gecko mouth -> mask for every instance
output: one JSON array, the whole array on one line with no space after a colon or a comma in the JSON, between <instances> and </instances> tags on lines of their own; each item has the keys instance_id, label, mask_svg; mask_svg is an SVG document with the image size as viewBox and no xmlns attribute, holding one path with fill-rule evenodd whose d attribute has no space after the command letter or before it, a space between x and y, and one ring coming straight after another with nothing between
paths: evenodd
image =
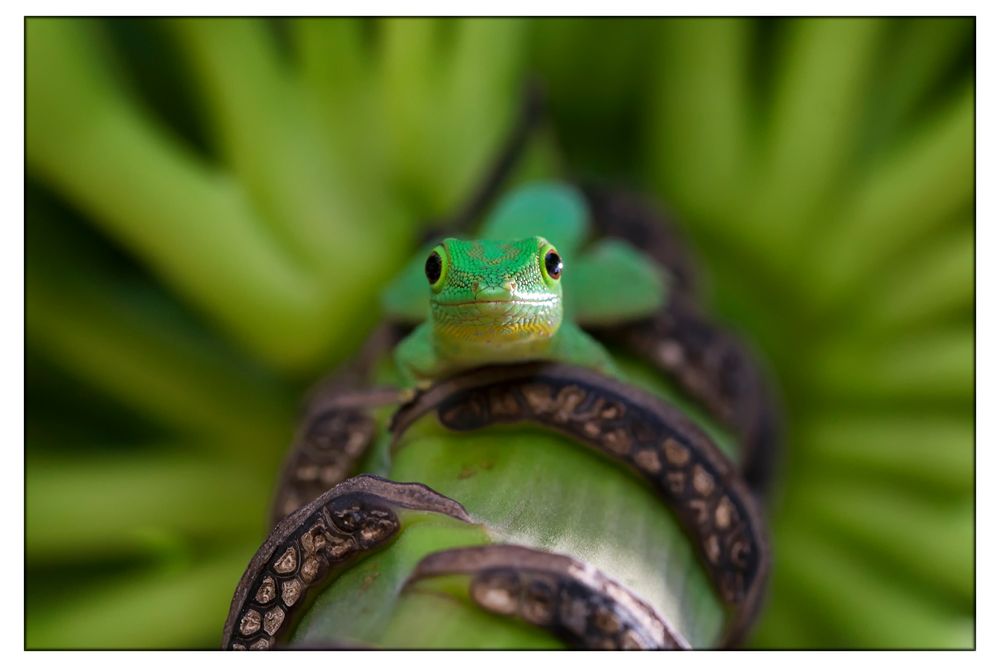
<instances>
[{"instance_id":1,"label":"gecko mouth","mask_svg":"<svg viewBox=\"0 0 1000 667\"><path fill-rule=\"evenodd\" d=\"M557 303L560 298L548 296L548 297L529 298L521 297L506 299L488 299L472 300L449 302L434 302L436 306L443 307L485 305L530 305L534 306L541 305L549 305Z\"/></svg>"},{"instance_id":2,"label":"gecko mouth","mask_svg":"<svg viewBox=\"0 0 1000 667\"><path fill-rule=\"evenodd\" d=\"M432 320L435 331L445 340L450 340L464 344L501 345L550 338L559 327L562 317L561 299L557 298L529 298L518 297L509 299L471 300L439 303L432 301Z\"/></svg>"}]
</instances>

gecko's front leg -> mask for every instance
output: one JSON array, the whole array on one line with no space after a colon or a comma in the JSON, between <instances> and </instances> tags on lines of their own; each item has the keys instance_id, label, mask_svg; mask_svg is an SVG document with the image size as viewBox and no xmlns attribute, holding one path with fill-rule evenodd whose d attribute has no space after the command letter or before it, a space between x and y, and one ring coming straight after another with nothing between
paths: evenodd
<instances>
[{"instance_id":1,"label":"gecko's front leg","mask_svg":"<svg viewBox=\"0 0 1000 667\"><path fill-rule=\"evenodd\" d=\"M571 322L564 322L552 340L551 355L552 360L581 366L594 369L611 376L616 376L620 374L609 353L606 348L588 334Z\"/></svg>"},{"instance_id":2,"label":"gecko's front leg","mask_svg":"<svg viewBox=\"0 0 1000 667\"><path fill-rule=\"evenodd\" d=\"M443 368L440 360L434 348L431 324L426 322L418 326L404 339L398 344L394 354L394 358L401 377L402 386L410 390L427 388L435 377L441 374Z\"/></svg>"}]
</instances>

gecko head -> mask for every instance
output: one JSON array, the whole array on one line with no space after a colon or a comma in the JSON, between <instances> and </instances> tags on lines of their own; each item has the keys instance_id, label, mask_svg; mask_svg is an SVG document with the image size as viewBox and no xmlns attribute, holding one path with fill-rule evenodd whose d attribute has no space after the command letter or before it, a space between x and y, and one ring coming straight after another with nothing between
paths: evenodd
<instances>
[{"instance_id":1,"label":"gecko head","mask_svg":"<svg viewBox=\"0 0 1000 667\"><path fill-rule=\"evenodd\" d=\"M507 342L538 340L552 337L560 326L562 318L562 261L555 247L541 236L510 241L446 239L431 251L425 263L425 274L430 286L431 318L436 333L446 339L471 340L501 344Z\"/></svg>"}]
</instances>

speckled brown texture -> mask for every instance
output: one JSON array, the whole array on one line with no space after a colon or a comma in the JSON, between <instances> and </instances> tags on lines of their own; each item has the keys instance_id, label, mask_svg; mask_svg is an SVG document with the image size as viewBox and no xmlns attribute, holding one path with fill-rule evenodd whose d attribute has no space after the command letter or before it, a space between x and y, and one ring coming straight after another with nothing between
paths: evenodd
<instances>
[{"instance_id":1,"label":"speckled brown texture","mask_svg":"<svg viewBox=\"0 0 1000 667\"><path fill-rule=\"evenodd\" d=\"M757 610L769 566L768 546L757 502L733 465L704 432L676 408L643 391L583 368L553 364L529 364L481 369L439 383L399 410L391 424L397 441L408 426L422 416L433 411L444 426L457 431L477 430L494 424L527 421L550 428L592 446L624 464L653 485L692 538L722 599L733 611L728 640L736 640Z\"/></svg>"}]
</instances>

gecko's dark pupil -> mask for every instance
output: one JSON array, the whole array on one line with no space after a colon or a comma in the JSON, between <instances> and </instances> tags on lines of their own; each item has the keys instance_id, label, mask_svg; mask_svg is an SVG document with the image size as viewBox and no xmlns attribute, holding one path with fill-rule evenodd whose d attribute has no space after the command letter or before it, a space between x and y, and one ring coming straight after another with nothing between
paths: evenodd
<instances>
[{"instance_id":1,"label":"gecko's dark pupil","mask_svg":"<svg viewBox=\"0 0 1000 667\"><path fill-rule=\"evenodd\" d=\"M428 257L425 264L425 273L427 278L432 286L440 279L442 270L442 262L438 252L432 252Z\"/></svg>"},{"instance_id":2,"label":"gecko's dark pupil","mask_svg":"<svg viewBox=\"0 0 1000 667\"><path fill-rule=\"evenodd\" d=\"M546 254L545 261L545 267L548 274L551 278L556 279L560 277L563 267L561 258L555 250L551 250Z\"/></svg>"}]
</instances>

